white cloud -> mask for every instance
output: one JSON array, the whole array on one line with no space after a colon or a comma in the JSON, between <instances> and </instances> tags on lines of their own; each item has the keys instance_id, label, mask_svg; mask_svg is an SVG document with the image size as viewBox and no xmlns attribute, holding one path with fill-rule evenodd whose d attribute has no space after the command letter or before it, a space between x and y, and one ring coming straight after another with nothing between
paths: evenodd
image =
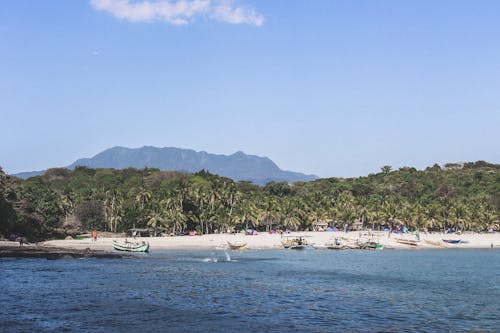
<instances>
[{"instance_id":1,"label":"white cloud","mask_svg":"<svg viewBox=\"0 0 500 333\"><path fill-rule=\"evenodd\" d=\"M164 21L176 25L180 25L189 23L197 16L202 16L224 22L235 24L250 24L260 26L264 23L264 17L253 9L249 7L236 6L232 0L178 0L174 1L170 0L148 1L114 0L90 0L92 7L97 10L111 13L115 17L133 22Z\"/></svg>"}]
</instances>

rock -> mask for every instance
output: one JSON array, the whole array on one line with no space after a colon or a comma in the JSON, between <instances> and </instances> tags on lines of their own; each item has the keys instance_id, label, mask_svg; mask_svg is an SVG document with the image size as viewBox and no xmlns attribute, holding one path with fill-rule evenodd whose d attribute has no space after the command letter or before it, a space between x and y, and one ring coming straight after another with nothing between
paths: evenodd
<instances>
[{"instance_id":1,"label":"rock","mask_svg":"<svg viewBox=\"0 0 500 333\"><path fill-rule=\"evenodd\" d=\"M23 258L43 258L47 259L78 258L130 258L135 256L128 254L104 252L105 251L95 251L88 248L84 250L69 249L53 247L33 246L6 246L4 247L0 247L0 258L4 257Z\"/></svg>"}]
</instances>

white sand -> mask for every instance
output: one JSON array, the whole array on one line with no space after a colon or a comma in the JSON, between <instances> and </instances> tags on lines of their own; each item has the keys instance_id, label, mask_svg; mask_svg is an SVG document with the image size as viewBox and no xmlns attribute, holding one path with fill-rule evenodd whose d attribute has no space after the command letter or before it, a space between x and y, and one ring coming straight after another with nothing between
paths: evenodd
<instances>
[{"instance_id":1,"label":"white sand","mask_svg":"<svg viewBox=\"0 0 500 333\"><path fill-rule=\"evenodd\" d=\"M281 235L261 233L257 236L225 234L217 234L198 236L152 237L139 238L135 239L149 242L152 250L157 249L213 249L226 247L228 242L239 244L246 243L249 249L281 249ZM388 232L375 232L371 235L366 232L362 232L362 240L373 240L381 243L388 248L403 249L457 248L490 248L493 243L493 248L500 248L500 233L488 233L484 234L468 233L462 235L448 234L420 234L421 240L417 246L406 245L395 242L395 238L415 239L414 235L400 235L392 234L388 238ZM81 240L54 240L41 243L39 245L80 249L90 248L97 250L112 250L112 240L124 240L124 238L107 238L99 237L95 243L90 238ZM342 237L356 241L360 236L360 232L301 232L288 235L305 235L310 243L319 248L325 247L325 244L336 237ZM466 242L458 244L448 244L441 241L444 239L459 239Z\"/></svg>"}]
</instances>

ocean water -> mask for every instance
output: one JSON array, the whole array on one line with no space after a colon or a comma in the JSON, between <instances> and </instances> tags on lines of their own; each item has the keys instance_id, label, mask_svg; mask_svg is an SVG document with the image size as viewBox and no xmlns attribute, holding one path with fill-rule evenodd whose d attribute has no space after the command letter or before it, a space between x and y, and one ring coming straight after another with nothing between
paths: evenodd
<instances>
[{"instance_id":1,"label":"ocean water","mask_svg":"<svg viewBox=\"0 0 500 333\"><path fill-rule=\"evenodd\" d=\"M34 259L0 259L0 332L9 332L381 332L500 332L500 250L338 251L249 250L245 251L153 251L136 259L70 259L56 260Z\"/></svg>"}]
</instances>

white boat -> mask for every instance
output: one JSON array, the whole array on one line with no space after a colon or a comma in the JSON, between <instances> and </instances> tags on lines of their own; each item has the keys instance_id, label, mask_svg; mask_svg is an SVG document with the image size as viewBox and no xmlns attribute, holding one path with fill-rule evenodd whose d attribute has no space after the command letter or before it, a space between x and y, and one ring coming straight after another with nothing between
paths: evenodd
<instances>
[{"instance_id":1,"label":"white boat","mask_svg":"<svg viewBox=\"0 0 500 333\"><path fill-rule=\"evenodd\" d=\"M116 250L120 251L137 252L148 252L149 248L149 243L144 241L140 242L130 242L126 240L125 241L121 241L113 240L113 248Z\"/></svg>"}]
</instances>

